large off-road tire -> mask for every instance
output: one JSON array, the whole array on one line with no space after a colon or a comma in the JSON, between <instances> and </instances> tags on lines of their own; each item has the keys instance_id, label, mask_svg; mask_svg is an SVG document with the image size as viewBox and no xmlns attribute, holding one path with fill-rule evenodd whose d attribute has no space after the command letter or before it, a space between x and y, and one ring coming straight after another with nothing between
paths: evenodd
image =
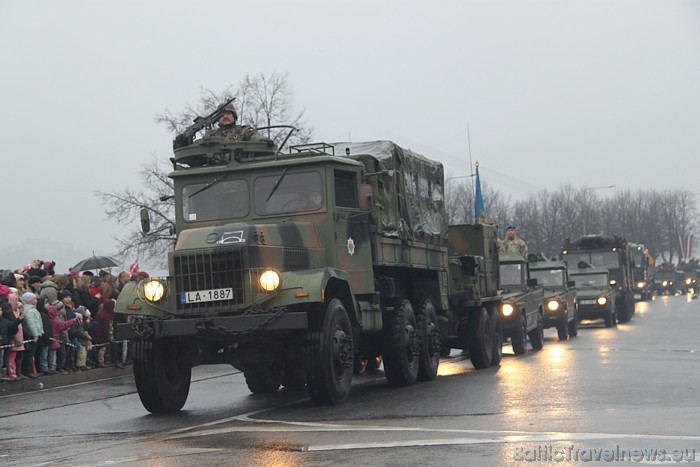
<instances>
[{"instance_id":1,"label":"large off-road tire","mask_svg":"<svg viewBox=\"0 0 700 467\"><path fill-rule=\"evenodd\" d=\"M441 337L440 330L434 305L430 299L426 299L420 306L417 315L417 319L420 336L420 344L419 367L417 381L432 381L436 379L438 370L441 347Z\"/></svg>"},{"instance_id":2,"label":"large off-road tire","mask_svg":"<svg viewBox=\"0 0 700 467\"><path fill-rule=\"evenodd\" d=\"M499 310L494 309L491 318L491 325L493 332L493 351L491 365L494 366L499 366L501 362L503 353L502 350L504 338L504 334L501 320Z\"/></svg>"},{"instance_id":3,"label":"large off-road tire","mask_svg":"<svg viewBox=\"0 0 700 467\"><path fill-rule=\"evenodd\" d=\"M562 341L566 341L569 336L569 329L567 321L568 313L568 309L563 309L563 315L557 323L556 327L559 340Z\"/></svg>"},{"instance_id":4,"label":"large off-road tire","mask_svg":"<svg viewBox=\"0 0 700 467\"><path fill-rule=\"evenodd\" d=\"M133 347L134 355L133 373L138 393L144 407L151 413L159 413L178 412L184 405L188 396L191 378L191 367L187 365L182 354L184 347L179 345L177 341L172 339L164 339L154 340L136 340Z\"/></svg>"},{"instance_id":5,"label":"large off-road tire","mask_svg":"<svg viewBox=\"0 0 700 467\"><path fill-rule=\"evenodd\" d=\"M520 326L518 330L511 335L511 342L513 350L515 355L521 355L525 353L527 349L527 344L526 319L524 314L520 314Z\"/></svg>"},{"instance_id":6,"label":"large off-road tire","mask_svg":"<svg viewBox=\"0 0 700 467\"><path fill-rule=\"evenodd\" d=\"M415 315L411 303L407 300L398 300L394 307L393 311L387 312L383 331L385 334L384 338L385 348L383 352L385 375L389 384L393 386L407 386L413 384L417 379L419 367L420 345L420 338Z\"/></svg>"},{"instance_id":7,"label":"large off-road tire","mask_svg":"<svg viewBox=\"0 0 700 467\"><path fill-rule=\"evenodd\" d=\"M578 318L578 314L576 310L574 310L574 314L573 318L568 324L568 333L570 337L576 337L578 333L578 324L579 320Z\"/></svg>"},{"instance_id":8,"label":"large off-road tire","mask_svg":"<svg viewBox=\"0 0 700 467\"><path fill-rule=\"evenodd\" d=\"M609 310L609 312L604 318L604 326L607 328L613 327L615 325L615 321L616 319L615 314L613 310Z\"/></svg>"},{"instance_id":9,"label":"large off-road tire","mask_svg":"<svg viewBox=\"0 0 700 467\"><path fill-rule=\"evenodd\" d=\"M349 395L353 373L353 363L354 355L351 324L345 307L340 299L334 298L317 311L310 314L309 319L309 328L305 336L303 352L307 390L313 402L317 404L337 404L345 401Z\"/></svg>"},{"instance_id":10,"label":"large off-road tire","mask_svg":"<svg viewBox=\"0 0 700 467\"><path fill-rule=\"evenodd\" d=\"M629 299L622 299L617 316L619 323L627 323L631 318L629 303Z\"/></svg>"},{"instance_id":11,"label":"large off-road tire","mask_svg":"<svg viewBox=\"0 0 700 467\"><path fill-rule=\"evenodd\" d=\"M490 317L486 308L483 307L479 310L470 311L468 330L469 353L472 364L476 369L483 369L488 367L492 364L494 347L493 337L493 331Z\"/></svg>"},{"instance_id":12,"label":"large off-road tire","mask_svg":"<svg viewBox=\"0 0 700 467\"><path fill-rule=\"evenodd\" d=\"M283 366L283 362L275 362L272 365L251 371L244 372L246 383L250 391L254 394L272 393L278 391L282 380Z\"/></svg>"},{"instance_id":13,"label":"large off-road tire","mask_svg":"<svg viewBox=\"0 0 700 467\"><path fill-rule=\"evenodd\" d=\"M542 314L538 312L537 315L537 327L528 334L532 348L533 350L538 351L542 349L544 345L544 324Z\"/></svg>"}]
</instances>

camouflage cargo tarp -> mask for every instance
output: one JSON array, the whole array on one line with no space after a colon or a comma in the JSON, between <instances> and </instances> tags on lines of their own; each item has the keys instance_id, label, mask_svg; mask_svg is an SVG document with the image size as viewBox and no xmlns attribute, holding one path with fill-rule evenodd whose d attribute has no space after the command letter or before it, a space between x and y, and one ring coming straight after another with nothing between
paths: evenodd
<instances>
[{"instance_id":1,"label":"camouflage cargo tarp","mask_svg":"<svg viewBox=\"0 0 700 467\"><path fill-rule=\"evenodd\" d=\"M447 237L447 220L444 208L444 172L442 164L431 160L413 151L401 147L390 141L375 141L355 143L333 143L336 155L344 155L349 148L350 157L362 161L369 173L386 171L391 175L372 177L371 182L374 188L374 202L379 218L374 221L380 234L387 237L444 245Z\"/></svg>"}]
</instances>

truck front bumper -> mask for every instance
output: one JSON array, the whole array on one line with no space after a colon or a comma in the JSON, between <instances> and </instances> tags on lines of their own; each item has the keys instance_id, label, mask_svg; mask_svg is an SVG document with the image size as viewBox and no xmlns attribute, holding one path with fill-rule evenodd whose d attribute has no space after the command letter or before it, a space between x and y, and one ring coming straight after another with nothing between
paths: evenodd
<instances>
[{"instance_id":1,"label":"truck front bumper","mask_svg":"<svg viewBox=\"0 0 700 467\"><path fill-rule=\"evenodd\" d=\"M214 332L237 334L245 334L248 329L251 333L262 327L267 331L273 332L299 330L303 330L308 328L307 312L285 312L271 322L266 324L273 314L265 313L236 316L158 319L141 319L137 327L132 323L123 323L115 325L114 334L116 340L134 340L152 336L156 338L192 336Z\"/></svg>"},{"instance_id":2,"label":"truck front bumper","mask_svg":"<svg viewBox=\"0 0 700 467\"><path fill-rule=\"evenodd\" d=\"M608 307L601 307L594 305L579 305L578 312L578 320L589 319L595 319L604 318L610 315L611 309Z\"/></svg>"}]
</instances>

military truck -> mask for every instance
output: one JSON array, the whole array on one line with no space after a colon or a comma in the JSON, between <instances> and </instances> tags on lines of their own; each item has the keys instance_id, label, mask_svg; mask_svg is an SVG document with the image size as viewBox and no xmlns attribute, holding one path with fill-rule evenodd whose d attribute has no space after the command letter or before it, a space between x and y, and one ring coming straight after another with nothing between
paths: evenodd
<instances>
[{"instance_id":1,"label":"military truck","mask_svg":"<svg viewBox=\"0 0 700 467\"><path fill-rule=\"evenodd\" d=\"M538 285L537 279L531 278L527 261L525 257L514 253L499 253L499 272L502 295L501 315L505 337L510 338L513 350L516 355L525 354L528 336L533 350L542 350L544 343L544 289Z\"/></svg>"},{"instance_id":2,"label":"military truck","mask_svg":"<svg viewBox=\"0 0 700 467\"><path fill-rule=\"evenodd\" d=\"M268 141L235 141L206 135L196 140L192 128L176 138L171 177L174 183L177 243L168 258L169 276L128 284L119 296L115 311L129 322L116 326L117 338L134 340L134 374L139 396L146 409L154 413L179 411L188 397L192 366L225 362L241 370L252 393L275 392L280 387L306 386L312 400L319 404L342 403L349 395L355 358L371 358L381 354L387 381L396 387L436 378L441 344L437 314L448 308L448 253L442 165L388 141L293 146L283 153ZM311 204L306 198L313 193L321 195L321 204ZM151 226L146 213L141 219L145 232Z\"/></svg>"},{"instance_id":3,"label":"military truck","mask_svg":"<svg viewBox=\"0 0 700 467\"><path fill-rule=\"evenodd\" d=\"M500 295L497 226L493 224L467 224L448 226L449 279L449 306L437 314L442 333L442 355L447 356L452 348L462 349L468 352L473 366L478 369L499 365L502 357L503 329L500 315L502 299Z\"/></svg>"},{"instance_id":4,"label":"military truck","mask_svg":"<svg viewBox=\"0 0 700 467\"><path fill-rule=\"evenodd\" d=\"M655 275L654 288L657 295L674 295L680 289L678 283L682 278L679 279L677 272L673 269L664 268L656 270Z\"/></svg>"},{"instance_id":5,"label":"military truck","mask_svg":"<svg viewBox=\"0 0 700 467\"><path fill-rule=\"evenodd\" d=\"M622 323L628 322L634 313L634 293L632 264L629 246L626 240L617 236L601 235L588 235L574 241L565 240L562 250L562 258L569 268L581 268L589 266L609 269L611 285L615 286L617 290L615 307L618 321Z\"/></svg>"},{"instance_id":6,"label":"military truck","mask_svg":"<svg viewBox=\"0 0 700 467\"><path fill-rule=\"evenodd\" d=\"M539 261L529 261L530 277L535 279L544 289L545 296L544 317L544 329L556 327L559 340L567 340L569 336L574 337L578 334L578 317L576 307L576 295L575 282L569 279L567 265L562 261L554 261L538 257Z\"/></svg>"},{"instance_id":7,"label":"military truck","mask_svg":"<svg viewBox=\"0 0 700 467\"><path fill-rule=\"evenodd\" d=\"M642 244L629 243L630 257L632 265L635 300L638 293L640 297L639 301L649 301L653 295L653 280L654 276L653 259L649 256L648 252Z\"/></svg>"},{"instance_id":8,"label":"military truck","mask_svg":"<svg viewBox=\"0 0 700 467\"><path fill-rule=\"evenodd\" d=\"M574 279L577 293L578 316L579 320L590 320L603 318L605 327L611 327L616 326L617 320L617 313L616 304L621 302L617 301L617 296L619 289L612 283L612 276L607 268L588 267L579 269L570 269L569 272L572 279Z\"/></svg>"}]
</instances>

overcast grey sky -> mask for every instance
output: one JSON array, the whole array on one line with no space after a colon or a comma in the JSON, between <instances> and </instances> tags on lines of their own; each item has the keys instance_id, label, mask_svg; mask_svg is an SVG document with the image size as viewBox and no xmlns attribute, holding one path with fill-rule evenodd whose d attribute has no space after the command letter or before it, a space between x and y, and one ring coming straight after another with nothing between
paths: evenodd
<instances>
[{"instance_id":1,"label":"overcast grey sky","mask_svg":"<svg viewBox=\"0 0 700 467\"><path fill-rule=\"evenodd\" d=\"M647 0L561 1L280 1L39 1L7 0L0 1L0 40L2 55L0 126L3 198L15 204L6 207L0 235L0 267L17 268L37 257L57 260L60 273L86 255L111 253L122 228L108 221L93 191L138 187L139 164L152 156L171 157L171 135L154 121L154 115L166 108L177 110L198 100L201 86L218 91L252 73L288 73L295 106L306 109L307 122L315 128L316 140L330 141L390 139L442 162L450 176L468 175L467 122L470 128L472 153L486 182L517 197L566 182L591 186L616 184L618 188L686 188L697 192L700 139L700 1Z\"/></svg>"}]
</instances>

